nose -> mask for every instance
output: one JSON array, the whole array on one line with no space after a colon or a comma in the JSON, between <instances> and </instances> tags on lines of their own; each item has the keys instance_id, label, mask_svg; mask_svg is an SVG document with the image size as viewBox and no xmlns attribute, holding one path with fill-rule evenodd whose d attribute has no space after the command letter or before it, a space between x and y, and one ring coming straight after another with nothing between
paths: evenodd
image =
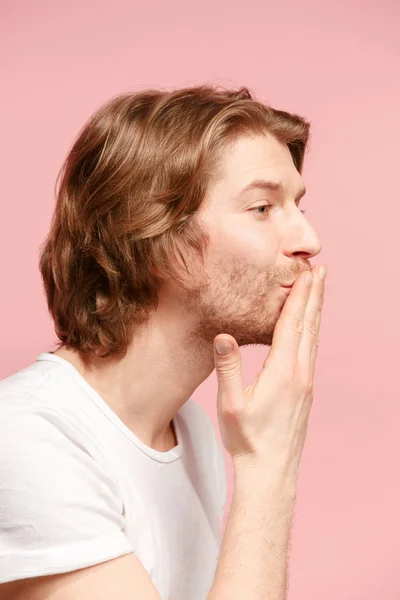
<instances>
[{"instance_id":1,"label":"nose","mask_svg":"<svg viewBox=\"0 0 400 600\"><path fill-rule=\"evenodd\" d=\"M289 229L287 229L284 241L283 253L290 258L302 258L305 262L316 256L321 252L322 244L317 234L305 217L300 213L301 219L297 219L293 221Z\"/></svg>"}]
</instances>

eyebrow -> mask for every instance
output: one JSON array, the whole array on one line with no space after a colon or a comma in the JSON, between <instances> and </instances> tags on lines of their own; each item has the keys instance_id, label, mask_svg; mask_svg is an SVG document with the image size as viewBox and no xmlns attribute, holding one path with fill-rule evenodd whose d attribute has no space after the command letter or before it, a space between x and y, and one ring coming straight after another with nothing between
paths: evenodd
<instances>
[{"instance_id":1,"label":"eyebrow","mask_svg":"<svg viewBox=\"0 0 400 600\"><path fill-rule=\"evenodd\" d=\"M247 185L239 192L238 197L240 197L247 192L253 189L263 189L276 192L283 193L284 191L284 187L282 182L269 181L262 179L258 179L253 181ZM296 196L295 200L298 201L306 194L306 187L304 186Z\"/></svg>"}]
</instances>

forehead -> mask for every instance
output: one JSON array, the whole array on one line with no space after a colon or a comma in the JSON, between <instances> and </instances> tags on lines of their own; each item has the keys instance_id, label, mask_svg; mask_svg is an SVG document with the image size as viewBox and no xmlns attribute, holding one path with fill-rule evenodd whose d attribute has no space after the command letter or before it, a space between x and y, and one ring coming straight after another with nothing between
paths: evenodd
<instances>
[{"instance_id":1,"label":"forehead","mask_svg":"<svg viewBox=\"0 0 400 600\"><path fill-rule=\"evenodd\" d=\"M223 150L220 157L218 178L210 188L210 195L225 193L230 196L237 194L254 180L263 179L282 183L285 191L296 195L303 186L302 179L294 164L288 147L271 134L252 136L242 136ZM255 193L249 190L248 194Z\"/></svg>"}]
</instances>

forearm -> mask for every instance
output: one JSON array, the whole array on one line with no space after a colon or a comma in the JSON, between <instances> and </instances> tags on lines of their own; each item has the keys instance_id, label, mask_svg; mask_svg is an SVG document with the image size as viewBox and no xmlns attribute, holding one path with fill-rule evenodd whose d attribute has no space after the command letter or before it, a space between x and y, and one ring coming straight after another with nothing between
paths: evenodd
<instances>
[{"instance_id":1,"label":"forearm","mask_svg":"<svg viewBox=\"0 0 400 600\"><path fill-rule=\"evenodd\" d=\"M258 468L235 469L235 490L222 542L220 555L212 587L206 600L282 600L286 599L288 551L289 541L294 508L297 473L289 475L277 471L277 475L271 475L267 466L262 470Z\"/></svg>"}]
</instances>

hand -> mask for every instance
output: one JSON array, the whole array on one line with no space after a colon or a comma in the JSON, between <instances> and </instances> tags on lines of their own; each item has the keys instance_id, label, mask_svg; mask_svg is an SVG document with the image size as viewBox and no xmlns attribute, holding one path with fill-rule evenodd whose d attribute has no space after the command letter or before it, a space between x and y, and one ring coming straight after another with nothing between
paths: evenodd
<instances>
[{"instance_id":1,"label":"hand","mask_svg":"<svg viewBox=\"0 0 400 600\"><path fill-rule=\"evenodd\" d=\"M227 334L218 335L214 340L214 353L218 384L217 410L222 440L226 449L236 464L263 464L278 455L288 461L298 464L304 444L313 397L313 383L325 284L318 275L319 265L312 269L313 281L308 287L305 282L305 273L301 274L293 285L276 325L270 350L261 370L253 383L243 391L241 355L236 339ZM218 355L215 345L220 340L231 342L233 349L228 355Z\"/></svg>"}]
</instances>

